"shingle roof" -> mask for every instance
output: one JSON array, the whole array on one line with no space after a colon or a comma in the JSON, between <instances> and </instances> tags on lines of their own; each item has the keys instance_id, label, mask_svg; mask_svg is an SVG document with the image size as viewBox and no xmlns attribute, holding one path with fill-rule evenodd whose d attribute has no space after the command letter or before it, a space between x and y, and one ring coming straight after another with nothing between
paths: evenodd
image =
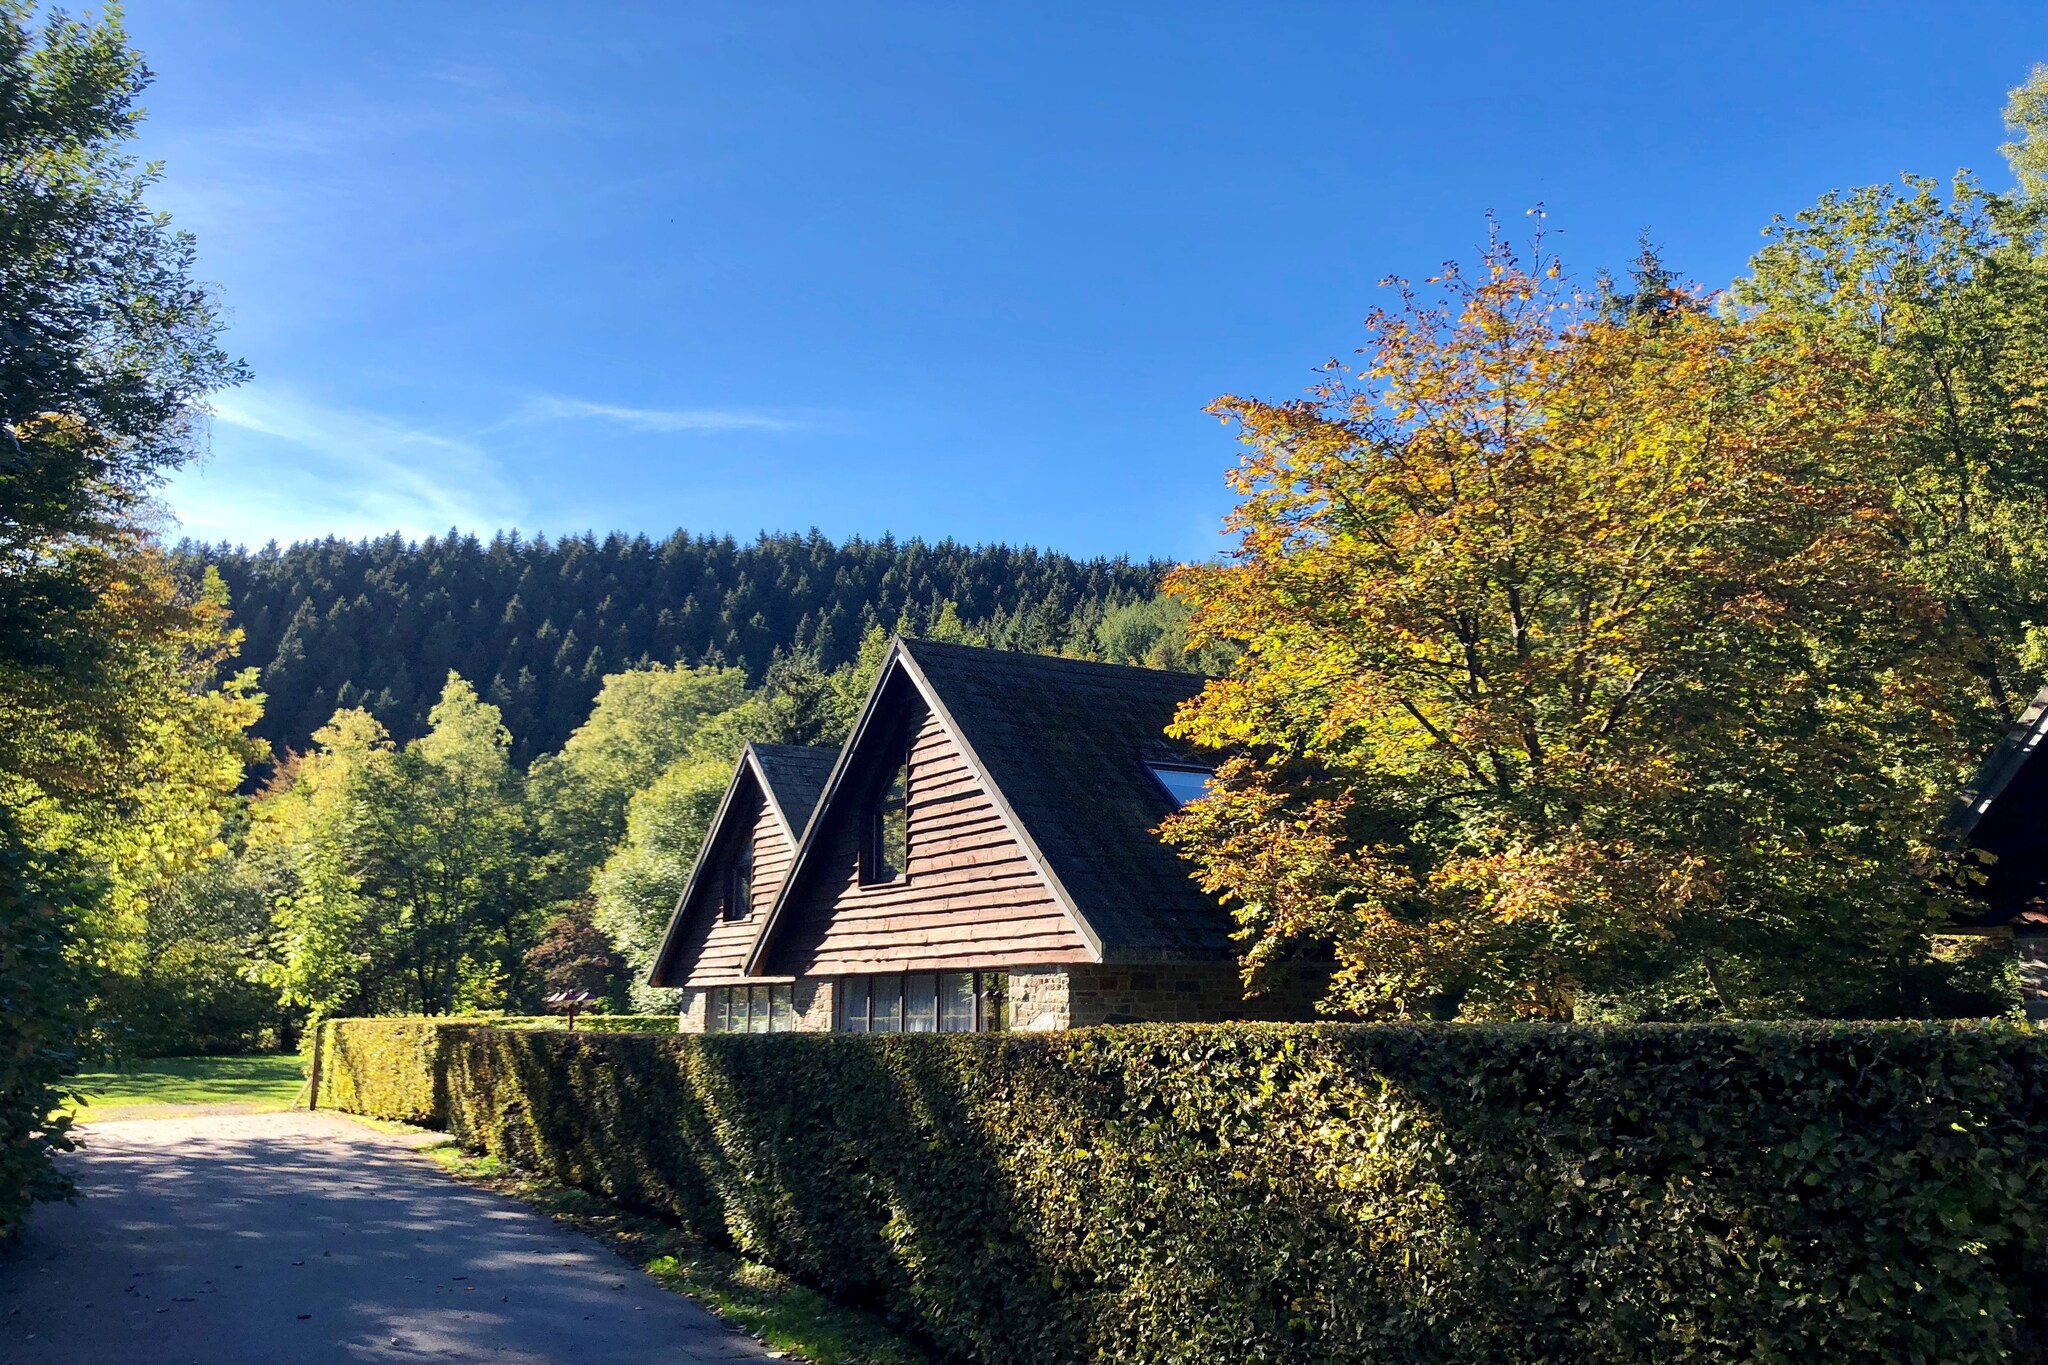
<instances>
[{"instance_id":1,"label":"shingle roof","mask_svg":"<svg viewBox=\"0 0 2048 1365\"><path fill-rule=\"evenodd\" d=\"M1203 679L1189 674L920 641L904 641L899 647L924 680L957 736L971 749L1054 877L1098 939L1105 962L1201 960L1232 957L1230 915L1192 881L1189 866L1154 833L1174 806L1146 767L1147 761L1189 762L1189 752L1163 734L1180 704L1200 692Z\"/></svg>"},{"instance_id":2,"label":"shingle roof","mask_svg":"<svg viewBox=\"0 0 2048 1365\"><path fill-rule=\"evenodd\" d=\"M836 748L754 743L752 747L770 799L777 807L785 823L796 837L801 837L809 818L822 794L839 752Z\"/></svg>"}]
</instances>

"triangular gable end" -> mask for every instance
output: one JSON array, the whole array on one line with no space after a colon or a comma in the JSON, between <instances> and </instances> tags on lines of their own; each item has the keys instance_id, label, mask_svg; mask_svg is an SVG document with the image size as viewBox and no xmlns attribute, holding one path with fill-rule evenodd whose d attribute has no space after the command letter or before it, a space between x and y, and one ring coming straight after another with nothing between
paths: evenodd
<instances>
[{"instance_id":1,"label":"triangular gable end","mask_svg":"<svg viewBox=\"0 0 2048 1365\"><path fill-rule=\"evenodd\" d=\"M738 833L729 827L742 818L750 835L760 813L766 813L789 851L793 852L801 843L802 829L777 799L777 793L764 772L754 744L746 745L713 817L689 877L666 926L660 950L649 971L646 985L669 988L681 984L677 968L694 968L695 962L677 962L690 937L692 907L709 914L716 909L706 881Z\"/></svg>"},{"instance_id":2,"label":"triangular gable end","mask_svg":"<svg viewBox=\"0 0 2048 1365\"><path fill-rule=\"evenodd\" d=\"M946 707L945 703L899 638L892 641L853 731L836 762L787 876L746 958L743 970L751 976L761 972L780 934L787 930L793 904L806 896L807 879L819 876L826 844L835 842L856 814L848 804L857 798L849 792L849 779L872 761L871 749L893 739L905 690L910 688L963 766L1002 830L1036 878L1067 932L1069 947L1060 951L1059 958L1101 961L1101 939L1058 878Z\"/></svg>"}]
</instances>

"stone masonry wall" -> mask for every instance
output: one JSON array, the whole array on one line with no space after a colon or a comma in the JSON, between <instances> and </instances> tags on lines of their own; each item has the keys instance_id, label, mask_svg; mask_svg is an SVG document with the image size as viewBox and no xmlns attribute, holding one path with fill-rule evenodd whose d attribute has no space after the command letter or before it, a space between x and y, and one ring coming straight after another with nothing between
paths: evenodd
<instances>
[{"instance_id":1,"label":"stone masonry wall","mask_svg":"<svg viewBox=\"0 0 2048 1365\"><path fill-rule=\"evenodd\" d=\"M1010 1028L1014 1031L1039 1031L1063 1029L1070 1026L1069 967L1049 967L1040 969L1011 970L1008 975L1007 1008Z\"/></svg>"},{"instance_id":2,"label":"stone masonry wall","mask_svg":"<svg viewBox=\"0 0 2048 1365\"><path fill-rule=\"evenodd\" d=\"M709 990L685 988L680 993L680 999L678 1033L702 1033L707 1031Z\"/></svg>"},{"instance_id":3,"label":"stone masonry wall","mask_svg":"<svg viewBox=\"0 0 2048 1365\"><path fill-rule=\"evenodd\" d=\"M795 1032L830 1032L834 1026L834 1007L835 993L833 981L827 978L808 977L797 979L794 984L792 998Z\"/></svg>"},{"instance_id":4,"label":"stone masonry wall","mask_svg":"<svg viewBox=\"0 0 2048 1365\"><path fill-rule=\"evenodd\" d=\"M1140 967L1081 965L1009 973L1009 1009L1012 1030L1033 1031L1139 1021L1148 1022L1308 1021L1317 1017L1313 1006L1328 983L1328 969L1298 969L1257 998L1245 999L1236 966L1230 964L1191 964L1176 966Z\"/></svg>"}]
</instances>

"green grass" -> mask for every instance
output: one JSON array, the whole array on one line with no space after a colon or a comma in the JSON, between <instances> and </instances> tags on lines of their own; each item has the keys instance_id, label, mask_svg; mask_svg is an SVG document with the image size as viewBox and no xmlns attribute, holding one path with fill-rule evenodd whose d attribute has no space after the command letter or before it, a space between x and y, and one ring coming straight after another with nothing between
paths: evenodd
<instances>
[{"instance_id":1,"label":"green grass","mask_svg":"<svg viewBox=\"0 0 2048 1365\"><path fill-rule=\"evenodd\" d=\"M136 1118L198 1106L232 1106L249 1112L288 1109L304 1082L302 1058L295 1054L172 1058L136 1061L120 1071L87 1073L71 1079L68 1087L82 1096L85 1103L64 1105L78 1123L113 1117Z\"/></svg>"},{"instance_id":2,"label":"green grass","mask_svg":"<svg viewBox=\"0 0 2048 1365\"><path fill-rule=\"evenodd\" d=\"M837 1303L766 1266L709 1246L670 1223L628 1211L588 1192L552 1185L501 1163L497 1157L469 1155L450 1140L421 1149L457 1178L506 1193L608 1244L667 1288L698 1301L724 1320L791 1358L827 1365L928 1365L931 1357L889 1329L879 1317Z\"/></svg>"}]
</instances>

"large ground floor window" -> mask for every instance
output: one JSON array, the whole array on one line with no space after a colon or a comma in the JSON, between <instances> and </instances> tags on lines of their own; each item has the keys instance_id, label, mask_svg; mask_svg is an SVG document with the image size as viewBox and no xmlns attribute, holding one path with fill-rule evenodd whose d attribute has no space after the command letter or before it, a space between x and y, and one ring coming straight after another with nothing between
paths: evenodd
<instances>
[{"instance_id":1,"label":"large ground floor window","mask_svg":"<svg viewBox=\"0 0 2048 1365\"><path fill-rule=\"evenodd\" d=\"M835 1027L841 1032L914 1033L998 1031L1006 1026L1006 974L995 972L937 972L890 974L839 978L836 989Z\"/></svg>"},{"instance_id":2,"label":"large ground floor window","mask_svg":"<svg viewBox=\"0 0 2048 1365\"><path fill-rule=\"evenodd\" d=\"M708 993L707 1032L759 1033L792 1031L794 1026L792 987L789 983L711 988Z\"/></svg>"}]
</instances>

